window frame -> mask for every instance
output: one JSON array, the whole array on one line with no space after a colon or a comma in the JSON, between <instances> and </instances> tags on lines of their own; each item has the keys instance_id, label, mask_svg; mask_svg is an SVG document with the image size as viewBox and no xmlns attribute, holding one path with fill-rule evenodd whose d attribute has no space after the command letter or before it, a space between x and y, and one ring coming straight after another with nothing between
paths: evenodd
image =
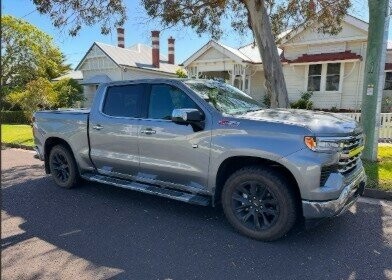
<instances>
[{"instance_id":1,"label":"window frame","mask_svg":"<svg viewBox=\"0 0 392 280\"><path fill-rule=\"evenodd\" d=\"M328 62L317 62L306 64L305 71L305 85L304 90L309 92L308 88L308 84L309 70L310 65L321 64L322 68L321 71L320 90L318 91L312 91L315 93L337 93L341 94L342 93L344 78L344 72L345 62L341 61L332 61ZM327 74L327 70L328 64L337 64L335 63L340 63L339 84L339 89L337 90L332 91L326 90Z\"/></svg>"},{"instance_id":2,"label":"window frame","mask_svg":"<svg viewBox=\"0 0 392 280\"><path fill-rule=\"evenodd\" d=\"M146 84L146 93L147 91L145 105L143 108L143 115L142 119L145 120L153 121L168 122L174 122L171 120L162 119L150 118L149 115L150 100L151 96L152 86L156 86L163 85L171 87L176 89L180 91L193 101L197 107L197 111L198 109L203 115L205 119L206 115L204 111L200 106L197 101L184 90L175 85L168 83L161 82L159 83L154 83Z\"/></svg>"},{"instance_id":3,"label":"window frame","mask_svg":"<svg viewBox=\"0 0 392 280\"><path fill-rule=\"evenodd\" d=\"M100 103L99 108L99 113L106 117L110 118L119 119L138 120L142 119L145 115L145 110L147 99L146 100L147 92L147 88L148 84L144 83L129 83L127 84L118 84L110 85L105 88L105 91ZM143 90L141 102L141 106L139 108L138 117L115 116L109 115L104 112L104 108L108 94L110 88L116 87L137 86L141 86L139 85L143 86Z\"/></svg>"},{"instance_id":4,"label":"window frame","mask_svg":"<svg viewBox=\"0 0 392 280\"><path fill-rule=\"evenodd\" d=\"M385 72L385 76L383 90L390 91L392 91L392 78L391 76L391 80L387 80L391 82L391 88L389 89L386 88L387 76L390 72L390 75L392 75L392 70L388 70L386 71Z\"/></svg>"}]
</instances>

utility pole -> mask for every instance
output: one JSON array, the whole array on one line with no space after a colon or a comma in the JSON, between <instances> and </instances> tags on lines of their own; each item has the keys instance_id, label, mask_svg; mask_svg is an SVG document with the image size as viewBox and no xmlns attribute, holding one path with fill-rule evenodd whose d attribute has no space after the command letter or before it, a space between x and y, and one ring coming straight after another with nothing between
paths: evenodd
<instances>
[{"instance_id":1,"label":"utility pole","mask_svg":"<svg viewBox=\"0 0 392 280\"><path fill-rule=\"evenodd\" d=\"M383 89L385 78L385 64L390 11L389 0L368 0L369 10L369 18L368 39L366 55L364 79L364 84L362 101L361 118L361 122L366 136L365 147L362 156L364 160L377 161L379 131L381 119L381 105Z\"/></svg>"}]
</instances>

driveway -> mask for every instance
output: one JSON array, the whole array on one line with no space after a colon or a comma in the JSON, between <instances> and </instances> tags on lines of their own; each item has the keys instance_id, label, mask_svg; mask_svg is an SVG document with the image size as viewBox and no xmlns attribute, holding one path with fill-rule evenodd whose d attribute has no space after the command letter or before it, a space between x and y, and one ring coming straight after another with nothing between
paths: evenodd
<instances>
[{"instance_id":1,"label":"driveway","mask_svg":"<svg viewBox=\"0 0 392 280\"><path fill-rule=\"evenodd\" d=\"M85 183L74 189L67 190L56 187L50 178L44 174L42 162L32 158L32 152L13 149L2 150L2 279L204 279L392 279L392 202L363 199L346 214L307 231L299 227L281 240L271 243L262 243L237 234L226 221L220 208L196 206L123 189L97 184Z\"/></svg>"}]
</instances>

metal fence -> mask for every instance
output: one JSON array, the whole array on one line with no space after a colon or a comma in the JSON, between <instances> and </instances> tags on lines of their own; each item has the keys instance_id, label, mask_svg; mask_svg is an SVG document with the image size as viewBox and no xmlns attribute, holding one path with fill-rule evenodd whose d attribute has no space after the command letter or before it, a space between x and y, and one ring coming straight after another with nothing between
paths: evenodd
<instances>
[{"instance_id":1,"label":"metal fence","mask_svg":"<svg viewBox=\"0 0 392 280\"><path fill-rule=\"evenodd\" d=\"M379 134L379 139L382 141L392 141L392 113L381 113L381 122ZM352 118L359 122L361 117L361 113L341 113L341 114Z\"/></svg>"}]
</instances>

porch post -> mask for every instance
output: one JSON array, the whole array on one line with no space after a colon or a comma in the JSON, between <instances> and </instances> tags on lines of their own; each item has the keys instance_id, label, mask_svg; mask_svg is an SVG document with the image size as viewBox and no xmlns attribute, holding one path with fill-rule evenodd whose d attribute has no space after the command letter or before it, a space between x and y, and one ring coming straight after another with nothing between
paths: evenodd
<instances>
[{"instance_id":1,"label":"porch post","mask_svg":"<svg viewBox=\"0 0 392 280\"><path fill-rule=\"evenodd\" d=\"M246 73L245 69L243 69L242 78L242 91L245 91L245 85Z\"/></svg>"},{"instance_id":2,"label":"porch post","mask_svg":"<svg viewBox=\"0 0 392 280\"><path fill-rule=\"evenodd\" d=\"M235 74L234 66L233 64L233 68L231 72L232 73L228 72L230 73L231 77L231 85L234 86Z\"/></svg>"}]
</instances>

